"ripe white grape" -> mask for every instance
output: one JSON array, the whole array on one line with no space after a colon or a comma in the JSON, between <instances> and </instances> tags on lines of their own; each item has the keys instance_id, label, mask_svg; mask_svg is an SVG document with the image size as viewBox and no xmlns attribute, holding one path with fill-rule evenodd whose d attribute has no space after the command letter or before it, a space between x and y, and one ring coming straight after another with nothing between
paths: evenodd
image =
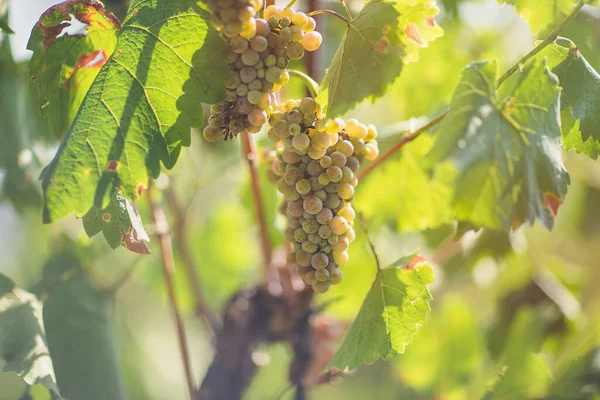
<instances>
[{"instance_id":1,"label":"ripe white grape","mask_svg":"<svg viewBox=\"0 0 600 400\"><path fill-rule=\"evenodd\" d=\"M303 47L308 51L313 51L317 50L320 46L322 42L322 37L320 33L316 31L312 31L305 33L301 40Z\"/></svg>"},{"instance_id":2,"label":"ripe white grape","mask_svg":"<svg viewBox=\"0 0 600 400\"><path fill-rule=\"evenodd\" d=\"M260 109L254 108L256 109L254 109L248 113L248 120L252 125L261 126L267 121L267 115L265 111Z\"/></svg>"},{"instance_id":3,"label":"ripe white grape","mask_svg":"<svg viewBox=\"0 0 600 400\"><path fill-rule=\"evenodd\" d=\"M331 182L339 182L341 179L343 175L341 168L337 166L333 165L327 169L327 175Z\"/></svg>"},{"instance_id":4,"label":"ripe white grape","mask_svg":"<svg viewBox=\"0 0 600 400\"><path fill-rule=\"evenodd\" d=\"M314 215L318 214L323 208L323 203L321 199L316 196L309 196L304 199L304 210L308 213Z\"/></svg>"},{"instance_id":5,"label":"ripe white grape","mask_svg":"<svg viewBox=\"0 0 600 400\"><path fill-rule=\"evenodd\" d=\"M348 222L347 221L344 217L338 216L336 216L332 218L333 219L329 222L329 226L334 234L339 235L340 235L344 234L347 230L349 226Z\"/></svg>"}]
</instances>

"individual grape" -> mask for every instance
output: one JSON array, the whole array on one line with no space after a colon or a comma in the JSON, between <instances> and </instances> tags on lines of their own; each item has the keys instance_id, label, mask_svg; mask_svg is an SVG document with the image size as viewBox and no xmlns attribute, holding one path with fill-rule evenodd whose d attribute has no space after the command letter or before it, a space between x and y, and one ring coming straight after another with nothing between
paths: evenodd
<instances>
[{"instance_id":1,"label":"individual grape","mask_svg":"<svg viewBox=\"0 0 600 400\"><path fill-rule=\"evenodd\" d=\"M323 225L327 224L331 221L333 217L333 213L330 208L325 207L316 216L316 221Z\"/></svg>"},{"instance_id":2,"label":"individual grape","mask_svg":"<svg viewBox=\"0 0 600 400\"><path fill-rule=\"evenodd\" d=\"M330 182L330 180L326 173L323 173L318 176L318 182L323 186L325 186L329 184Z\"/></svg>"},{"instance_id":3,"label":"individual grape","mask_svg":"<svg viewBox=\"0 0 600 400\"><path fill-rule=\"evenodd\" d=\"M293 24L301 28L305 26L307 24L308 20L308 16L305 14L301 12L296 12L291 16L291 20Z\"/></svg>"},{"instance_id":4,"label":"individual grape","mask_svg":"<svg viewBox=\"0 0 600 400\"><path fill-rule=\"evenodd\" d=\"M313 280L313 275L311 275L311 281L310 283L308 279L304 279L307 283L312 285L313 290L317 293L325 293L330 287L330 282L318 282L316 277L315 275ZM315 283L311 283L314 279Z\"/></svg>"},{"instance_id":5,"label":"individual grape","mask_svg":"<svg viewBox=\"0 0 600 400\"><path fill-rule=\"evenodd\" d=\"M354 193L354 188L351 184L347 183L342 183L344 184L341 184L337 192L340 197L344 200L349 200L353 197Z\"/></svg>"},{"instance_id":6,"label":"individual grape","mask_svg":"<svg viewBox=\"0 0 600 400\"><path fill-rule=\"evenodd\" d=\"M313 17L309 17L307 22L303 28L304 32L309 32L313 31L316 27L316 22Z\"/></svg>"},{"instance_id":7,"label":"individual grape","mask_svg":"<svg viewBox=\"0 0 600 400\"><path fill-rule=\"evenodd\" d=\"M292 142L293 147L298 150L303 151L307 149L310 144L310 138L305 134L298 134L293 137Z\"/></svg>"},{"instance_id":8,"label":"individual grape","mask_svg":"<svg viewBox=\"0 0 600 400\"><path fill-rule=\"evenodd\" d=\"M350 242L348 238L345 236L339 236L338 242L334 244L332 244L332 250L335 251L339 251L339 252L347 250Z\"/></svg>"},{"instance_id":9,"label":"individual grape","mask_svg":"<svg viewBox=\"0 0 600 400\"><path fill-rule=\"evenodd\" d=\"M343 275L340 269L336 268L331 268L333 269L327 269L329 272L329 282L334 285L340 283L342 279ZM316 271L315 273L315 278L316 276Z\"/></svg>"},{"instance_id":10,"label":"individual grape","mask_svg":"<svg viewBox=\"0 0 600 400\"><path fill-rule=\"evenodd\" d=\"M357 158L353 156L347 158L346 165L353 173L357 172L358 168L359 168L360 164Z\"/></svg>"},{"instance_id":11,"label":"individual grape","mask_svg":"<svg viewBox=\"0 0 600 400\"><path fill-rule=\"evenodd\" d=\"M326 269L317 269L313 263L313 267L317 270L315 272L315 276L319 283L320 282L328 282L330 277L330 274L328 270Z\"/></svg>"},{"instance_id":12,"label":"individual grape","mask_svg":"<svg viewBox=\"0 0 600 400\"><path fill-rule=\"evenodd\" d=\"M290 40L294 42L299 42L302 38L304 34L304 30L299 26L295 25L290 27Z\"/></svg>"},{"instance_id":13,"label":"individual grape","mask_svg":"<svg viewBox=\"0 0 600 400\"><path fill-rule=\"evenodd\" d=\"M252 66L259 62L260 56L256 51L250 48L246 50L241 54L241 58L244 64L248 66Z\"/></svg>"},{"instance_id":14,"label":"individual grape","mask_svg":"<svg viewBox=\"0 0 600 400\"><path fill-rule=\"evenodd\" d=\"M347 263L349 259L349 256L347 251L334 251L336 250L332 251L334 263L338 265L343 265Z\"/></svg>"},{"instance_id":15,"label":"individual grape","mask_svg":"<svg viewBox=\"0 0 600 400\"><path fill-rule=\"evenodd\" d=\"M332 164L332 159L330 156L327 155L323 157L319 160L320 164L323 168L329 168Z\"/></svg>"},{"instance_id":16,"label":"individual grape","mask_svg":"<svg viewBox=\"0 0 600 400\"><path fill-rule=\"evenodd\" d=\"M329 222L329 226L334 234L339 235L341 235L345 233L349 226L347 221L344 217L338 216L336 216L332 218L333 219Z\"/></svg>"},{"instance_id":17,"label":"individual grape","mask_svg":"<svg viewBox=\"0 0 600 400\"><path fill-rule=\"evenodd\" d=\"M337 143L336 147L336 151L341 152L344 156L348 157L352 156L354 152L354 148L352 144L349 140L342 140Z\"/></svg>"},{"instance_id":18,"label":"individual grape","mask_svg":"<svg viewBox=\"0 0 600 400\"><path fill-rule=\"evenodd\" d=\"M322 37L320 33L315 31L311 31L304 34L302 38L301 42L305 50L309 51L313 51L317 50L320 46L322 42Z\"/></svg>"},{"instance_id":19,"label":"individual grape","mask_svg":"<svg viewBox=\"0 0 600 400\"><path fill-rule=\"evenodd\" d=\"M265 77L267 81L274 83L276 83L280 81L282 76L282 69L277 66L270 66L266 71Z\"/></svg>"},{"instance_id":20,"label":"individual grape","mask_svg":"<svg viewBox=\"0 0 600 400\"><path fill-rule=\"evenodd\" d=\"M314 233L318 231L319 227L318 221L317 223L316 220L307 220L302 223L302 227L306 233Z\"/></svg>"},{"instance_id":21,"label":"individual grape","mask_svg":"<svg viewBox=\"0 0 600 400\"><path fill-rule=\"evenodd\" d=\"M292 168L287 169L284 176L284 179L288 185L295 185L296 183L302 179L303 179L304 173L300 168L294 167L290 167Z\"/></svg>"},{"instance_id":22,"label":"individual grape","mask_svg":"<svg viewBox=\"0 0 600 400\"><path fill-rule=\"evenodd\" d=\"M327 175L331 182L339 182L341 179L343 175L341 168L337 166L333 165L327 169Z\"/></svg>"},{"instance_id":23,"label":"individual grape","mask_svg":"<svg viewBox=\"0 0 600 400\"><path fill-rule=\"evenodd\" d=\"M260 109L254 108L256 109L251 109L253 110L248 113L248 121L253 125L258 126L262 126L267 120L267 115L265 111Z\"/></svg>"},{"instance_id":24,"label":"individual grape","mask_svg":"<svg viewBox=\"0 0 600 400\"><path fill-rule=\"evenodd\" d=\"M331 209L335 209L338 208L341 203L341 198L336 194L332 194L328 195L324 202L324 206Z\"/></svg>"},{"instance_id":25,"label":"individual grape","mask_svg":"<svg viewBox=\"0 0 600 400\"><path fill-rule=\"evenodd\" d=\"M220 133L219 129L212 126L206 126L203 131L203 135L205 139L209 142L213 142L217 141L220 137L221 133Z\"/></svg>"},{"instance_id":26,"label":"individual grape","mask_svg":"<svg viewBox=\"0 0 600 400\"><path fill-rule=\"evenodd\" d=\"M317 176L324 172L325 170L320 166L319 161L313 160L307 164L306 170L310 176Z\"/></svg>"},{"instance_id":27,"label":"individual grape","mask_svg":"<svg viewBox=\"0 0 600 400\"><path fill-rule=\"evenodd\" d=\"M247 95L248 100L251 104L256 105L260 102L262 98L262 94L260 91L256 90L250 90Z\"/></svg>"},{"instance_id":28,"label":"individual grape","mask_svg":"<svg viewBox=\"0 0 600 400\"><path fill-rule=\"evenodd\" d=\"M311 271L305 275L304 279L308 284L313 285L313 290L317 291L314 287L323 283L327 283L325 282L318 282L315 271ZM322 290L320 285L319 288L319 290Z\"/></svg>"},{"instance_id":29,"label":"individual grape","mask_svg":"<svg viewBox=\"0 0 600 400\"><path fill-rule=\"evenodd\" d=\"M345 234L345 237L348 239L349 243L352 243L355 239L356 238L354 229L351 227L349 227Z\"/></svg>"},{"instance_id":30,"label":"individual grape","mask_svg":"<svg viewBox=\"0 0 600 400\"><path fill-rule=\"evenodd\" d=\"M355 212L352 206L349 203L345 205L345 206L338 210L337 215L342 217L349 221L349 222L354 221L356 213Z\"/></svg>"},{"instance_id":31,"label":"individual grape","mask_svg":"<svg viewBox=\"0 0 600 400\"><path fill-rule=\"evenodd\" d=\"M334 151L330 156L332 161L332 165L340 168L346 165L347 159L347 158L343 153L338 151Z\"/></svg>"},{"instance_id":32,"label":"individual grape","mask_svg":"<svg viewBox=\"0 0 600 400\"><path fill-rule=\"evenodd\" d=\"M287 213L292 216L297 218L302 216L304 210L303 206L303 202L300 200L292 202L287 202Z\"/></svg>"},{"instance_id":33,"label":"individual grape","mask_svg":"<svg viewBox=\"0 0 600 400\"><path fill-rule=\"evenodd\" d=\"M300 250L296 252L296 263L301 266L306 267L310 266L311 264L311 255L302 250Z\"/></svg>"},{"instance_id":34,"label":"individual grape","mask_svg":"<svg viewBox=\"0 0 600 400\"><path fill-rule=\"evenodd\" d=\"M318 214L323 208L323 203L321 199L316 196L309 196L304 199L304 210L308 213L314 215Z\"/></svg>"},{"instance_id":35,"label":"individual grape","mask_svg":"<svg viewBox=\"0 0 600 400\"><path fill-rule=\"evenodd\" d=\"M241 54L248 49L249 44L248 41L240 36L233 37L230 43L230 47L233 52L237 54Z\"/></svg>"},{"instance_id":36,"label":"individual grape","mask_svg":"<svg viewBox=\"0 0 600 400\"><path fill-rule=\"evenodd\" d=\"M317 252L318 248L319 248L317 244L310 241L304 241L301 245L302 250L307 253L312 255L313 254Z\"/></svg>"},{"instance_id":37,"label":"individual grape","mask_svg":"<svg viewBox=\"0 0 600 400\"><path fill-rule=\"evenodd\" d=\"M379 155L379 151L377 146L372 143L368 143L367 142L365 151L366 149L365 159L371 161L375 159Z\"/></svg>"},{"instance_id":38,"label":"individual grape","mask_svg":"<svg viewBox=\"0 0 600 400\"><path fill-rule=\"evenodd\" d=\"M235 104L235 108L238 113L244 115L249 113L252 109L252 104L248 101L247 97L238 97Z\"/></svg>"},{"instance_id":39,"label":"individual grape","mask_svg":"<svg viewBox=\"0 0 600 400\"><path fill-rule=\"evenodd\" d=\"M236 89L236 94L241 97L243 96L247 96L247 95L249 91L248 85L244 84L240 84Z\"/></svg>"},{"instance_id":40,"label":"individual grape","mask_svg":"<svg viewBox=\"0 0 600 400\"><path fill-rule=\"evenodd\" d=\"M311 185L309 180L305 179L301 179L294 185L296 185L296 189L300 194L304 195L310 193L311 189Z\"/></svg>"},{"instance_id":41,"label":"individual grape","mask_svg":"<svg viewBox=\"0 0 600 400\"><path fill-rule=\"evenodd\" d=\"M317 150L322 151L328 149L331 143L331 139L330 135L329 135L324 132L317 132L312 138L311 145ZM319 160L323 158L323 156L318 159Z\"/></svg>"},{"instance_id":42,"label":"individual grape","mask_svg":"<svg viewBox=\"0 0 600 400\"><path fill-rule=\"evenodd\" d=\"M268 46L268 42L265 36L257 35L250 40L250 47L257 52L260 53L266 50Z\"/></svg>"},{"instance_id":43,"label":"individual grape","mask_svg":"<svg viewBox=\"0 0 600 400\"><path fill-rule=\"evenodd\" d=\"M248 66L246 66L241 69L239 74L240 78L243 83L248 84L253 81L257 78L257 70L252 67Z\"/></svg>"},{"instance_id":44,"label":"individual grape","mask_svg":"<svg viewBox=\"0 0 600 400\"><path fill-rule=\"evenodd\" d=\"M305 51L305 49L301 43L297 42L292 42L287 46L286 53L289 59L293 60L297 60L301 59L304 55ZM291 39L291 32L290 30L289 38Z\"/></svg>"}]
</instances>

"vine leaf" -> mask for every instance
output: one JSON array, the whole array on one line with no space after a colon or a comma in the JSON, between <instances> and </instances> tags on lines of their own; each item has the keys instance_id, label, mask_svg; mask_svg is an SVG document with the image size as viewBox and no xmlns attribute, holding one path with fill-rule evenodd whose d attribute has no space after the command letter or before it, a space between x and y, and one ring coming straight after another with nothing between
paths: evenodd
<instances>
[{"instance_id":1,"label":"vine leaf","mask_svg":"<svg viewBox=\"0 0 600 400\"><path fill-rule=\"evenodd\" d=\"M32 31L28 46L34 53L29 65L30 71L30 83L37 87L39 105L42 115L47 118L55 135L62 137L72 122L86 93L100 70L114 50L120 23L112 14L107 15L102 3L89 1L68 1L55 5L44 12Z\"/></svg>"},{"instance_id":2,"label":"vine leaf","mask_svg":"<svg viewBox=\"0 0 600 400\"><path fill-rule=\"evenodd\" d=\"M52 361L49 355L42 319L42 304L34 295L16 287L14 283L4 275L0 274L0 355L6 362L4 371L14 371L30 385L41 384L58 394L58 389Z\"/></svg>"},{"instance_id":3,"label":"vine leaf","mask_svg":"<svg viewBox=\"0 0 600 400\"><path fill-rule=\"evenodd\" d=\"M98 287L86 269L94 257L89 247L84 246L65 237L57 243L55 252L43 268L41 281L33 288L37 294L43 293L47 296L44 302L43 319L46 330L49 349L61 394L66 399L104 400L109 399L119 400L127 398L121 377L116 350L113 322L111 314L111 291Z\"/></svg>"},{"instance_id":4,"label":"vine leaf","mask_svg":"<svg viewBox=\"0 0 600 400\"><path fill-rule=\"evenodd\" d=\"M500 0L499 4L510 4L515 6L517 11L524 20L528 22L532 33L537 34L543 28L553 22L563 18L570 13L576 1L572 0Z\"/></svg>"},{"instance_id":5,"label":"vine leaf","mask_svg":"<svg viewBox=\"0 0 600 400\"><path fill-rule=\"evenodd\" d=\"M132 4L120 31L114 53L102 68L84 99L52 162L42 172L44 199L43 220L48 223L74 212L81 217L93 207L105 208L109 202L113 186L118 187L123 195L130 200L135 201L147 187L149 176L156 178L160 171L160 161L168 168L174 167L182 147L190 145L190 127L199 127L202 123L201 102L216 103L224 93L224 82L229 73L225 60L227 48L223 40L210 24L210 14L204 5L194 0L183 0L175 2L136 0Z\"/></svg>"},{"instance_id":6,"label":"vine leaf","mask_svg":"<svg viewBox=\"0 0 600 400\"><path fill-rule=\"evenodd\" d=\"M94 206L83 218L83 225L86 232L90 238L102 231L105 238L111 248L115 249L122 244L132 252L140 254L152 254L146 243L150 240L143 226L142 221L138 211L136 205L128 200L115 188L111 194L109 205L104 210Z\"/></svg>"},{"instance_id":7,"label":"vine leaf","mask_svg":"<svg viewBox=\"0 0 600 400\"><path fill-rule=\"evenodd\" d=\"M380 270L341 346L329 365L329 368L346 369L353 369L364 363L368 365L372 364L380 358L389 361L395 358L398 354L403 353L406 347L411 343L419 325L423 324L430 309L428 302L431 298L427 285L434 281L432 266L421 262L423 258L418 258L414 254L397 261L387 268ZM414 258L419 263L415 265Z\"/></svg>"},{"instance_id":8,"label":"vine leaf","mask_svg":"<svg viewBox=\"0 0 600 400\"><path fill-rule=\"evenodd\" d=\"M492 61L476 62L466 67L452 100L448 115L439 127L437 139L426 161L427 168L431 168L448 160L452 161L457 171L453 204L457 220L479 227L508 230L524 222L532 223L538 218L548 229L553 226L555 210L566 194L569 178L561 160L560 99L560 90L556 76L551 73L544 60L538 60L520 71L515 89L508 97L498 97L496 93L496 63Z\"/></svg>"},{"instance_id":9,"label":"vine leaf","mask_svg":"<svg viewBox=\"0 0 600 400\"><path fill-rule=\"evenodd\" d=\"M571 122L571 129L565 131L565 148L583 152L591 158L597 158L598 144L600 140L600 75L581 54L577 48L569 49L553 43L539 57L547 56L549 65L558 77L562 87L561 106L562 110L569 110L573 119L577 121L576 125Z\"/></svg>"},{"instance_id":10,"label":"vine leaf","mask_svg":"<svg viewBox=\"0 0 600 400\"><path fill-rule=\"evenodd\" d=\"M0 0L0 33L7 34L14 34L14 31L9 27L7 19L8 17L8 8L9 4L8 0Z\"/></svg>"},{"instance_id":11,"label":"vine leaf","mask_svg":"<svg viewBox=\"0 0 600 400\"><path fill-rule=\"evenodd\" d=\"M348 25L346 32L321 85L318 98L319 103L327 105L327 113L330 118L341 115L350 110L359 102L368 98L372 100L383 95L401 72L403 63L416 60L418 49L427 46L428 41L440 36L443 32L435 23L433 16L439 11L433 2L426 0L413 1L399 0L395 2L371 0L363 9Z\"/></svg>"}]
</instances>

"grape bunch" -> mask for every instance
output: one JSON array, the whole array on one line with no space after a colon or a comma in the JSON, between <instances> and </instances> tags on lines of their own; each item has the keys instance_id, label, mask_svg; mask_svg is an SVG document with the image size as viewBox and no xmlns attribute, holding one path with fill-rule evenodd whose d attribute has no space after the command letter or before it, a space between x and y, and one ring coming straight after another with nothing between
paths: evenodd
<instances>
[{"instance_id":1,"label":"grape bunch","mask_svg":"<svg viewBox=\"0 0 600 400\"><path fill-rule=\"evenodd\" d=\"M224 136L226 141L245 129L252 133L258 132L275 108L277 101L276 93L280 87L288 83L290 76L286 68L290 60L300 60L306 51L314 51L320 46L322 39L321 35L315 31L315 20L300 12L295 12L292 8L280 9L274 6L270 6L265 9L265 19L254 19L249 29L242 31L228 40L231 51L227 60L233 74L226 84L225 100L212 106L208 126L202 131L206 140L213 142Z\"/></svg>"},{"instance_id":2,"label":"grape bunch","mask_svg":"<svg viewBox=\"0 0 600 400\"><path fill-rule=\"evenodd\" d=\"M263 5L262 0L205 0L212 13L212 17L213 23L216 27L220 28L225 36L231 38L241 34L247 34L255 30L255 22L254 17L257 11L261 9Z\"/></svg>"},{"instance_id":3,"label":"grape bunch","mask_svg":"<svg viewBox=\"0 0 600 400\"><path fill-rule=\"evenodd\" d=\"M276 157L272 157L272 163L270 177L284 196L287 225L285 237L294 245L288 263L297 266L297 273L319 293L327 291L331 284L338 284L343 277L339 267L348 262L348 246L355 239L354 224L355 212L351 204L358 181L355 174L364 160L374 160L378 155L375 126L366 126L353 119L344 121L340 119L326 120L322 117L320 107L313 98L306 98L300 101L290 101L277 107L269 119L270 129L268 133L269 139L279 146Z\"/></svg>"}]
</instances>

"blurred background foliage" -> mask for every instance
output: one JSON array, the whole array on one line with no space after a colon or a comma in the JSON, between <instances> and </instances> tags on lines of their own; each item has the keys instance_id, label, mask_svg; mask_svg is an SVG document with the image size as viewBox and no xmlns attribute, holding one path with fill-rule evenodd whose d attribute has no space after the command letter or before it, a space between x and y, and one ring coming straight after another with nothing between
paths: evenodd
<instances>
[{"instance_id":1,"label":"blurred background foliage","mask_svg":"<svg viewBox=\"0 0 600 400\"><path fill-rule=\"evenodd\" d=\"M420 168L420 161L433 141L426 135L404 147L403 151L359 184L355 205L366 217L383 265L418 248L434 266L436 274L431 313L407 351L395 361L361 368L333 384L315 388L310 395L315 399L363 399L375 395L380 399L600 399L600 265L600 163L574 153L566 154L565 163L573 178L566 201L560 209L554 230L550 232L538 225L520 228L512 234L484 231L457 237L448 205L451 191L441 174L432 178ZM125 389L130 399L159 400L184 398L183 374L157 256L138 256L121 249L112 251L101 236L88 240L80 222L71 217L50 225L41 225L39 172L56 151L57 142L36 110L33 92L28 88L25 45L32 25L53 0L10 0L9 23L16 34L2 41L0 56L0 270L23 288L43 288L44 281L75 263L88 272L93 281L84 281L93 307L103 307L98 329L115 329L114 341L104 345L116 347L120 366ZM261 275L259 243L249 193L248 177L238 141L207 144L196 131L191 147L184 151L176 168L162 175L155 188L174 191L186 211L186 227L206 298L217 313L235 291L258 281ZM441 0L439 22L446 34L420 51L420 61L407 66L388 94L374 103L364 102L351 115L379 127L382 152L397 141L403 131L444 110L467 62L494 57L503 71L533 46L535 38L512 5L498 5L495 0ZM352 247L342 283L317 299L326 305L325 312L346 323L357 313L376 271L361 229ZM252 399L290 398L286 370L292 354L283 346L256 350L263 366L245 398ZM196 379L203 377L213 356L210 339L193 313L193 302L181 264L181 254L176 254L176 282L180 303L184 306ZM587 7L562 34L573 40L594 68L600 69L600 8ZM345 25L327 16L317 16L317 24L326 41L317 55L317 79L322 77L343 34ZM273 243L281 244L282 219L277 215L278 202L275 187L263 185ZM0 373L0 400L19 400L26 387L14 373ZM283 98L303 97L304 86L294 80L284 89ZM105 1L107 8L123 18L127 2ZM94 290L102 292L121 282L112 299L93 297ZM153 231L145 202L138 204L150 235ZM339 9L339 2L319 0L320 8ZM49 398L44 389L35 387L30 394L37 399ZM82 287L65 288L65 299L72 299L67 290L82 291ZM361 1L349 1L352 10L360 9ZM267 144L266 136L258 136L259 147ZM307 2L298 0L296 8L307 9ZM60 321L49 317L55 330ZM158 245L154 239L150 244L156 254Z\"/></svg>"}]
</instances>

